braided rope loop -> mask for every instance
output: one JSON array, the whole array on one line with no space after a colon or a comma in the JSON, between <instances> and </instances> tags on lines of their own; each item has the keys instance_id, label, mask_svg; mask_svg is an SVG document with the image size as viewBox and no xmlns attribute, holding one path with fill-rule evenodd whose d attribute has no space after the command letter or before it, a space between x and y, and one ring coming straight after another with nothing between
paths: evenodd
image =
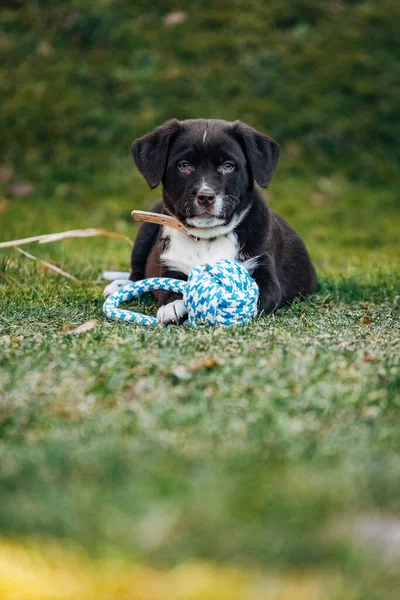
<instances>
[{"instance_id":1,"label":"braided rope loop","mask_svg":"<svg viewBox=\"0 0 400 600\"><path fill-rule=\"evenodd\" d=\"M183 298L189 317L189 323L194 327L203 324L207 324L228 326L249 323L257 314L257 307L259 292L257 284L241 264L234 260L224 259L215 263L196 266L191 272L187 282L169 278L152 278L132 283L108 297L103 306L103 311L108 318L149 326L158 325L157 318L118 308L119 304L139 296L144 293L159 290L170 291L183 294Z\"/></svg>"},{"instance_id":2,"label":"braided rope loop","mask_svg":"<svg viewBox=\"0 0 400 600\"><path fill-rule=\"evenodd\" d=\"M257 314L257 305L259 293L258 286L245 269L237 261L227 259L211 264L201 265L194 268L190 274L182 297L188 310L190 324L195 327L200 324L218 324L226 326L249 323Z\"/></svg>"}]
</instances>

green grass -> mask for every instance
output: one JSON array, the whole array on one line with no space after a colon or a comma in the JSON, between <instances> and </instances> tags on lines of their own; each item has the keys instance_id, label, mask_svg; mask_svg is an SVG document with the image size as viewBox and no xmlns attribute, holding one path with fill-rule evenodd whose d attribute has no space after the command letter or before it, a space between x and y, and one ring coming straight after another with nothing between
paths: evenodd
<instances>
[{"instance_id":1,"label":"green grass","mask_svg":"<svg viewBox=\"0 0 400 600\"><path fill-rule=\"evenodd\" d=\"M339 600L381 600L394 597L400 585L398 563L380 560L381 548L363 544L353 528L362 519L400 515L399 356L399 269L398 160L400 74L397 47L399 4L396 0L341 2L234 0L154 3L26 0L6 3L0 14L0 130L2 154L0 169L0 240L86 227L106 227L133 239L137 230L129 215L133 208L148 208L160 192L150 192L133 167L128 148L133 139L169 118L238 118L275 137L282 147L281 160L268 193L269 204L295 227L307 244L319 275L319 290L313 297L238 329L183 328L143 329L105 320L101 311L103 284L95 283L103 269L128 270L130 250L126 241L96 238L25 247L36 256L54 262L83 281L74 284L11 250L0 250L0 531L1 560L17 539L54 540L64 548L72 541L99 558L119 552L128 566L132 557L150 566L180 564L192 558L289 573L293 567L335 575L339 571L347 587ZM186 23L167 27L164 15L177 9L186 11ZM97 327L79 336L62 331L93 318ZM155 303L143 298L136 308L155 314ZM218 359L215 368L200 368L204 358ZM32 184L29 197L20 198L22 182Z\"/></svg>"},{"instance_id":2,"label":"green grass","mask_svg":"<svg viewBox=\"0 0 400 600\"><path fill-rule=\"evenodd\" d=\"M398 309L400 275L396 258L396 196L390 189L376 190L354 186L342 179L281 181L278 175L271 191L271 204L304 235L321 277L317 295L239 329L178 327L147 329L105 320L102 314L102 285L73 283L43 271L41 267L12 251L2 251L0 293L0 495L0 518L2 535L73 540L97 555L113 549L148 562L173 564L191 557L253 565L338 567L360 579L364 598L384 598L388 572L377 567L366 575L367 558L344 524L370 514L398 514L400 510ZM134 226L127 216L133 207L145 207L154 198L136 183L142 198L87 198L80 203L16 200L2 216L0 239L98 224L134 237ZM124 241L99 238L28 247L33 254L55 261L84 280L96 280L101 268L128 269L129 247ZM96 318L99 326L82 335L65 334L61 328ZM216 357L219 364L211 369L197 367L199 360ZM138 310L155 313L153 300L142 300ZM369 587L369 576L378 578L377 595ZM314 195L324 193L323 206Z\"/></svg>"}]
</instances>

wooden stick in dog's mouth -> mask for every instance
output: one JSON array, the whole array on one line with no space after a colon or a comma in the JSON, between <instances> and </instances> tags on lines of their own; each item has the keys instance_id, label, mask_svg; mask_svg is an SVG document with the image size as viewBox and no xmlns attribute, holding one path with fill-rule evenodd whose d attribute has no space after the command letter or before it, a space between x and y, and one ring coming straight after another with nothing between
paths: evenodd
<instances>
[{"instance_id":1,"label":"wooden stick in dog's mouth","mask_svg":"<svg viewBox=\"0 0 400 600\"><path fill-rule=\"evenodd\" d=\"M131 214L134 220L148 222L162 225L170 227L180 231L185 231L183 224L174 217L167 215L145 211L137 210L133 210Z\"/></svg>"}]
</instances>

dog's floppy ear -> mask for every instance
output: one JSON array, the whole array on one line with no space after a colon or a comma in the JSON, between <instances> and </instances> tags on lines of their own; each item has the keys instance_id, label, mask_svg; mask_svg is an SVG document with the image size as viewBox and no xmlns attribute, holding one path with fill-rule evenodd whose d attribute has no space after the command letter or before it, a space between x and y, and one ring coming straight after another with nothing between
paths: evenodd
<instances>
[{"instance_id":1,"label":"dog's floppy ear","mask_svg":"<svg viewBox=\"0 0 400 600\"><path fill-rule=\"evenodd\" d=\"M232 133L239 141L245 153L251 169L254 180L262 187L268 187L271 178L279 157L280 148L279 144L267 136L258 132L251 127L239 121L235 121L232 128Z\"/></svg>"},{"instance_id":2,"label":"dog's floppy ear","mask_svg":"<svg viewBox=\"0 0 400 600\"><path fill-rule=\"evenodd\" d=\"M137 167L148 183L151 188L157 187L161 181L164 173L171 136L180 128L180 122L176 119L171 119L159 127L154 131L134 141L131 147L132 154Z\"/></svg>"}]
</instances>

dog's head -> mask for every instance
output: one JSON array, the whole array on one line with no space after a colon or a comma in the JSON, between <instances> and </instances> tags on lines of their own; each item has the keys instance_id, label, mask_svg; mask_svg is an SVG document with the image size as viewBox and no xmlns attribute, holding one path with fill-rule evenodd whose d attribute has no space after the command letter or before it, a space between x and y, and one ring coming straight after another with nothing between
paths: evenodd
<instances>
[{"instance_id":1,"label":"dog's head","mask_svg":"<svg viewBox=\"0 0 400 600\"><path fill-rule=\"evenodd\" d=\"M253 187L255 180L261 187L267 187L279 157L279 144L245 124L238 121L232 123L220 120L205 120L201 119L181 121L174 119L167 122L152 132L136 140L132 146L133 157L138 168L153 189L162 181L164 201L169 211L179 219L185 226L204 229L228 225L235 216L246 210L249 201L247 192Z\"/></svg>"}]
</instances>

